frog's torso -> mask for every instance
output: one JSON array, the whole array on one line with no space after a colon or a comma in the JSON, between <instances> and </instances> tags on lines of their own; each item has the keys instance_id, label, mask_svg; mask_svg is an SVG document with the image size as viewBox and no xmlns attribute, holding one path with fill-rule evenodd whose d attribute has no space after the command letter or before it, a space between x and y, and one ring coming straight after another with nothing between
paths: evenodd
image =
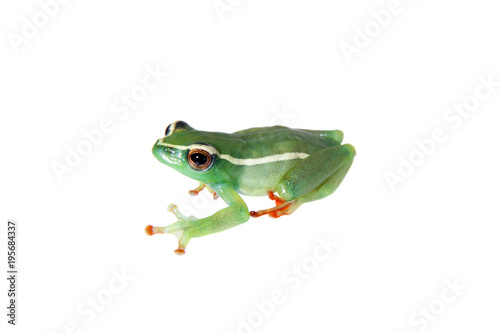
<instances>
[{"instance_id":1,"label":"frog's torso","mask_svg":"<svg viewBox=\"0 0 500 333\"><path fill-rule=\"evenodd\" d=\"M207 144L216 150L213 165L209 170L202 172L191 172L187 175L210 186L214 184L224 184L231 185L238 193L256 196L265 195L270 191L274 192L279 181L291 168L314 152L332 146L339 145L342 140L343 135L341 131L319 131L292 129L281 126L252 128L230 134L226 133L185 130L177 128L174 135L169 135L158 141L160 154L164 147L186 148L186 142L190 148L198 144ZM185 171L185 168L180 161L179 167ZM177 154L177 160L181 161L183 157ZM171 154L167 158L173 159L175 154ZM177 152L189 150L181 149ZM163 140L169 140L166 144Z\"/></svg>"},{"instance_id":2,"label":"frog's torso","mask_svg":"<svg viewBox=\"0 0 500 333\"><path fill-rule=\"evenodd\" d=\"M238 144L230 147L216 147L223 157L227 154L235 159L219 159L220 164L232 164L232 166L224 169L231 170L233 185L237 192L246 195L267 195L268 191L275 192L276 185L280 180L292 167L311 154L321 149L340 144L329 137L323 136L317 132L293 129L281 126L263 128L253 128L230 134Z\"/></svg>"}]
</instances>

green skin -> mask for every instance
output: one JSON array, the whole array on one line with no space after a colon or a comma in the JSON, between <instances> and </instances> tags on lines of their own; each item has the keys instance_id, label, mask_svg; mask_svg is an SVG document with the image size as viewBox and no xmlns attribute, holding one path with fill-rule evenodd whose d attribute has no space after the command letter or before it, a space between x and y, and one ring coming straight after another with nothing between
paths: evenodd
<instances>
[{"instance_id":1,"label":"green skin","mask_svg":"<svg viewBox=\"0 0 500 333\"><path fill-rule=\"evenodd\" d=\"M272 217L290 214L303 203L320 199L332 194L343 180L352 163L356 152L351 144L341 144L344 134L339 130L323 131L292 129L281 126L248 129L231 134L216 132L197 131L184 122L177 121L167 127L166 136L158 140L153 148L153 154L159 161L200 182L200 187L189 193L196 194L205 186L216 196L220 196L228 206L212 215L201 219L186 217L179 213L175 205L168 206L177 217L179 221L165 227L146 227L146 232L150 235L160 233L172 233L179 239L179 246L175 253L183 254L190 239L222 231L234 227L247 221L251 215L255 217L270 213ZM239 194L258 196L268 195L276 201L277 207L251 213ZM203 149L212 157L210 166L203 170L196 169L188 161L190 149ZM277 193L279 197L273 197L272 193Z\"/></svg>"}]
</instances>

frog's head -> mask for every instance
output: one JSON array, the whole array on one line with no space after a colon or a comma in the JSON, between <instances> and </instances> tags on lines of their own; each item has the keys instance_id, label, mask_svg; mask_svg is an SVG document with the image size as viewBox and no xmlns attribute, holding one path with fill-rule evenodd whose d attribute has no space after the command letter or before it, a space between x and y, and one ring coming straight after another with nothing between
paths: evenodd
<instances>
[{"instance_id":1,"label":"frog's head","mask_svg":"<svg viewBox=\"0 0 500 333\"><path fill-rule=\"evenodd\" d=\"M190 178L205 182L209 182L216 179L217 175L213 171L218 155L218 151L213 145L209 143L215 133L205 132L195 130L184 121L175 121L169 125L166 129L164 137L157 140L152 150L154 156L161 162L175 169Z\"/></svg>"}]
</instances>

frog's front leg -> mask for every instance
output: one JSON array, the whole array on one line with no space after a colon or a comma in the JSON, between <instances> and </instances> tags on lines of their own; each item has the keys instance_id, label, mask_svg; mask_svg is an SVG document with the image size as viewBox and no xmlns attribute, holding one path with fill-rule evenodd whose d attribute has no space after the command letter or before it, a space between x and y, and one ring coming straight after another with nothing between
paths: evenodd
<instances>
[{"instance_id":1,"label":"frog's front leg","mask_svg":"<svg viewBox=\"0 0 500 333\"><path fill-rule=\"evenodd\" d=\"M179 220L177 222L165 227L159 227L147 226L145 231L149 235L170 233L177 237L179 242L178 249L174 251L177 254L184 254L187 246L191 238L204 236L231 228L245 222L249 219L249 214L248 209L245 203L233 188L229 186L219 185L211 185L211 187L229 206L206 218L197 219L194 217L185 217L177 210L175 206L169 206L169 210L173 212Z\"/></svg>"},{"instance_id":2,"label":"frog's front leg","mask_svg":"<svg viewBox=\"0 0 500 333\"><path fill-rule=\"evenodd\" d=\"M189 191L188 193L191 195L195 196L199 194L202 190L206 188L208 192L212 194L214 200L218 198L218 194L211 188L204 183L203 182L199 182L199 186L194 189Z\"/></svg>"},{"instance_id":3,"label":"frog's front leg","mask_svg":"<svg viewBox=\"0 0 500 333\"><path fill-rule=\"evenodd\" d=\"M271 192L268 197L276 202L276 207L263 210L250 212L252 217L258 217L267 214L272 217L290 214L296 210L303 203L320 199L332 194L338 187L344 178L351 165L356 154L354 147L348 144L343 145L338 145L317 151L301 161L286 173L277 185L276 190L279 196L278 198Z\"/></svg>"}]
</instances>

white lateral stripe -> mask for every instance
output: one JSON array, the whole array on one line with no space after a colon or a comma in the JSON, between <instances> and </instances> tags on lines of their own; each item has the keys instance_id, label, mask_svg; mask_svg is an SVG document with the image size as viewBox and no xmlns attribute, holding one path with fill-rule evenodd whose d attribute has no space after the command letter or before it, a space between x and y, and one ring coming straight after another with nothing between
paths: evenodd
<instances>
[{"instance_id":1,"label":"white lateral stripe","mask_svg":"<svg viewBox=\"0 0 500 333\"><path fill-rule=\"evenodd\" d=\"M301 158L299 159L304 159L309 156L307 153L295 152L289 152L287 153L277 154L259 158L245 159L236 158L225 154L219 155L219 157L227 160L233 164L238 165L245 165L249 166L263 164L296 159Z\"/></svg>"},{"instance_id":2,"label":"white lateral stripe","mask_svg":"<svg viewBox=\"0 0 500 333\"><path fill-rule=\"evenodd\" d=\"M194 144L187 146L168 144L161 142L161 138L156 144L161 145L182 150L190 150L196 148L205 150L211 154L216 155L220 158L224 159L235 165L245 165L249 166L263 164L296 159L303 159L307 158L310 154L299 152L290 152L278 154L257 158L246 159L236 158L230 155L224 154L220 154L214 147L206 145L200 144Z\"/></svg>"}]
</instances>

